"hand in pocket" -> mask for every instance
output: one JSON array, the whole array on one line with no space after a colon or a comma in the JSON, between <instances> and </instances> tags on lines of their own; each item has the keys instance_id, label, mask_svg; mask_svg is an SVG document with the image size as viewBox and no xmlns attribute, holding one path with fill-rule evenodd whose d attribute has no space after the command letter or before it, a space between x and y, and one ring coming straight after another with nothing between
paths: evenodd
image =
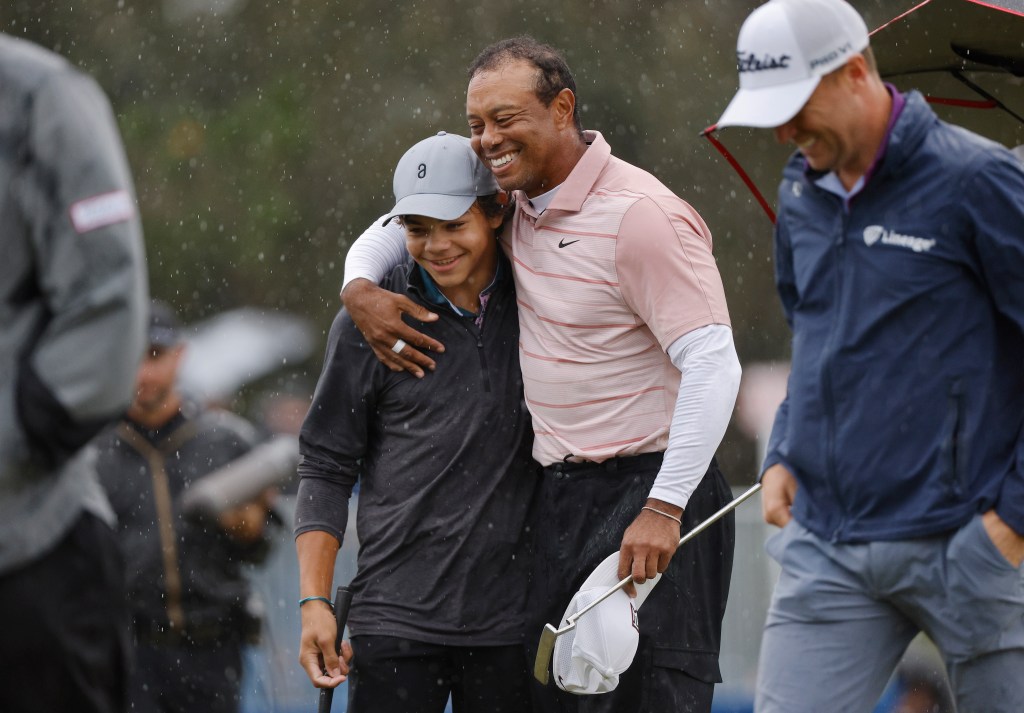
<instances>
[{"instance_id":1,"label":"hand in pocket","mask_svg":"<svg viewBox=\"0 0 1024 713\"><path fill-rule=\"evenodd\" d=\"M982 516L982 523L989 537L1000 552L1012 565L1019 568L1024 560L1024 536L1017 533L999 517L995 510L990 510Z\"/></svg>"}]
</instances>

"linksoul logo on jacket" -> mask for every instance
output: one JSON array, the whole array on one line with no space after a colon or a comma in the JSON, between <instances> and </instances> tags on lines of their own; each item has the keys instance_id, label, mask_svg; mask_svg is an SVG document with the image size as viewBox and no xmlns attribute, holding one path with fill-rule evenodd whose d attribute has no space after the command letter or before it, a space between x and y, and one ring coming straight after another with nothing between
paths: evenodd
<instances>
[{"instance_id":1,"label":"linksoul logo on jacket","mask_svg":"<svg viewBox=\"0 0 1024 713\"><path fill-rule=\"evenodd\" d=\"M872 246L880 240L884 244L907 248L919 253L929 251L937 242L933 239L928 239L900 234L878 225L872 225L865 228L863 232L864 243L868 246Z\"/></svg>"},{"instance_id":2,"label":"linksoul logo on jacket","mask_svg":"<svg viewBox=\"0 0 1024 713\"><path fill-rule=\"evenodd\" d=\"M761 57L756 56L754 53L745 53L737 52L738 69L740 73L747 72L753 72L776 69L785 69L789 67L790 55L783 55L776 57L766 54Z\"/></svg>"}]
</instances>

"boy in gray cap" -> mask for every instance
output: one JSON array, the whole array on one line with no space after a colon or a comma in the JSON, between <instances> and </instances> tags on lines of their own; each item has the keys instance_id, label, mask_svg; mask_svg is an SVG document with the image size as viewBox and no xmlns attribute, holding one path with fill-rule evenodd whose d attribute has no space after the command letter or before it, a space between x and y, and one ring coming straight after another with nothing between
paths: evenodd
<instances>
[{"instance_id":1,"label":"boy in gray cap","mask_svg":"<svg viewBox=\"0 0 1024 713\"><path fill-rule=\"evenodd\" d=\"M300 662L316 687L335 687L349 674L349 710L353 713L442 713L450 694L458 711L485 713L529 711L528 674L523 642L528 558L528 518L539 473L531 457L532 437L517 356L518 322L511 270L495 239L506 212L496 183L465 138L442 133L414 145L399 162L394 179L396 203L386 220L401 219L411 259L393 271L385 286L438 313L441 318L423 328L447 345L430 379L419 379L381 364L344 309L331 329L324 368L300 436L301 463L296 524L302 618ZM334 562L346 528L349 498L356 481L360 484L358 518L360 547L349 626L352 647L341 660L334 653L336 626L330 607ZM354 652L351 673L345 660Z\"/></svg>"},{"instance_id":2,"label":"boy in gray cap","mask_svg":"<svg viewBox=\"0 0 1024 713\"><path fill-rule=\"evenodd\" d=\"M865 21L843 0L771 0L746 19L738 39L740 89L718 124L773 128L778 141L796 145L780 186L775 243L777 288L794 337L788 394L777 413L762 476L765 520L783 528L766 547L782 568L765 628L757 690L758 712L871 711L910 639L924 630L942 651L961 713L1019 711L1024 700L1024 387L1024 169L1007 149L938 119L918 92L904 94L881 80L872 57Z\"/></svg>"}]
</instances>

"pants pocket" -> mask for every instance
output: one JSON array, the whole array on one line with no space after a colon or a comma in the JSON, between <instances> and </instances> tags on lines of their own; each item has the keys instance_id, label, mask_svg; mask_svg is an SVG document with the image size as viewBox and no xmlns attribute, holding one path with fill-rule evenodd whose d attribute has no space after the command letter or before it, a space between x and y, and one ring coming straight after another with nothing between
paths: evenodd
<instances>
[{"instance_id":1,"label":"pants pocket","mask_svg":"<svg viewBox=\"0 0 1024 713\"><path fill-rule=\"evenodd\" d=\"M964 642L963 646L975 655L997 650L1001 639L1009 630L1022 628L1021 612L1024 608L1024 580L1020 570L1007 561L989 537L982 523L981 515L977 515L950 538L946 554L950 611L955 613Z\"/></svg>"},{"instance_id":2,"label":"pants pocket","mask_svg":"<svg viewBox=\"0 0 1024 713\"><path fill-rule=\"evenodd\" d=\"M764 547L767 554L781 566L782 560L786 545L790 538L790 534L795 527L795 520L791 519L783 528L772 534L766 539Z\"/></svg>"},{"instance_id":3,"label":"pants pocket","mask_svg":"<svg viewBox=\"0 0 1024 713\"><path fill-rule=\"evenodd\" d=\"M673 669L681 671L693 678L706 683L721 683L723 679L721 673L718 653L701 651L661 648L659 647L652 652L652 662L654 666Z\"/></svg>"}]
</instances>

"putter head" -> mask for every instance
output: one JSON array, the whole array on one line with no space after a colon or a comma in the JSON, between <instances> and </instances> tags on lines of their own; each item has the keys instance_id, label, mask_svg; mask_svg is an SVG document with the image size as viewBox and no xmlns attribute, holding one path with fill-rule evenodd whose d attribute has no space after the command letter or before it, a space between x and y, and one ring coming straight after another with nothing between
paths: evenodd
<instances>
[{"instance_id":1,"label":"putter head","mask_svg":"<svg viewBox=\"0 0 1024 713\"><path fill-rule=\"evenodd\" d=\"M541 634L538 646L534 667L534 676L541 683L546 685L548 683L550 666L555 642L560 632L552 624L546 624Z\"/></svg>"}]
</instances>

